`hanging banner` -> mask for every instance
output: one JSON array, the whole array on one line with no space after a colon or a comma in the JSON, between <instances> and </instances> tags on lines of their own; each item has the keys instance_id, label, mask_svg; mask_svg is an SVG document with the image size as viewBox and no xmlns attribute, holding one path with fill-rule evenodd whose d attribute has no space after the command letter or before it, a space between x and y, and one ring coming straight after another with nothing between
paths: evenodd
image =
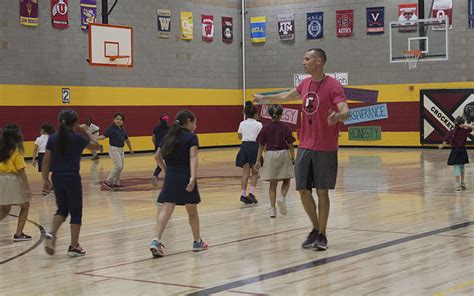
<instances>
[{"instance_id":1,"label":"hanging banner","mask_svg":"<svg viewBox=\"0 0 474 296\"><path fill-rule=\"evenodd\" d=\"M225 43L232 43L233 41L233 21L232 17L222 17L222 41Z\"/></svg>"},{"instance_id":2,"label":"hanging banner","mask_svg":"<svg viewBox=\"0 0 474 296\"><path fill-rule=\"evenodd\" d=\"M287 41L294 40L295 36L295 18L293 13L291 14L279 15L277 16L279 37L281 41Z\"/></svg>"},{"instance_id":3,"label":"hanging banner","mask_svg":"<svg viewBox=\"0 0 474 296\"><path fill-rule=\"evenodd\" d=\"M171 26L170 28L171 16L171 12L170 10L158 9L157 12L158 32L158 37L161 38L169 38L170 36L170 32Z\"/></svg>"},{"instance_id":4,"label":"hanging banner","mask_svg":"<svg viewBox=\"0 0 474 296\"><path fill-rule=\"evenodd\" d=\"M370 7L366 9L367 27L367 35L373 35L384 34L384 7Z\"/></svg>"},{"instance_id":5,"label":"hanging banner","mask_svg":"<svg viewBox=\"0 0 474 296\"><path fill-rule=\"evenodd\" d=\"M250 20L250 24L251 42L254 43L264 43L266 40L266 19L265 15L260 17L251 17Z\"/></svg>"},{"instance_id":6,"label":"hanging banner","mask_svg":"<svg viewBox=\"0 0 474 296\"><path fill-rule=\"evenodd\" d=\"M202 40L206 42L211 42L213 41L214 29L214 17L210 15L203 15L201 16L202 22Z\"/></svg>"},{"instance_id":7,"label":"hanging banner","mask_svg":"<svg viewBox=\"0 0 474 296\"><path fill-rule=\"evenodd\" d=\"M468 0L468 18L469 28L472 29L474 28L474 0Z\"/></svg>"},{"instance_id":8,"label":"hanging banner","mask_svg":"<svg viewBox=\"0 0 474 296\"><path fill-rule=\"evenodd\" d=\"M296 125L299 117L298 114L298 109L295 109L283 108L283 112L280 121L283 122L291 124ZM267 119L271 119L273 118L269 115L268 110L270 106L268 105L262 105L260 115L263 118Z\"/></svg>"},{"instance_id":9,"label":"hanging banner","mask_svg":"<svg viewBox=\"0 0 474 296\"><path fill-rule=\"evenodd\" d=\"M353 10L337 10L336 13L336 21L337 33L337 37L348 37L352 36L353 30Z\"/></svg>"},{"instance_id":10,"label":"hanging banner","mask_svg":"<svg viewBox=\"0 0 474 296\"><path fill-rule=\"evenodd\" d=\"M193 13L191 12L185 12L181 11L180 13L181 27L181 39L184 40L192 40L193 38Z\"/></svg>"},{"instance_id":11,"label":"hanging banner","mask_svg":"<svg viewBox=\"0 0 474 296\"><path fill-rule=\"evenodd\" d=\"M88 24L91 23L95 23L96 21L96 0L81 0L80 6L81 8L81 29L84 31L88 31Z\"/></svg>"},{"instance_id":12,"label":"hanging banner","mask_svg":"<svg viewBox=\"0 0 474 296\"><path fill-rule=\"evenodd\" d=\"M69 27L68 20L68 0L51 0L51 11L52 27L55 28L60 29L64 29Z\"/></svg>"},{"instance_id":13,"label":"hanging banner","mask_svg":"<svg viewBox=\"0 0 474 296\"><path fill-rule=\"evenodd\" d=\"M418 20L418 5L416 4L399 4L398 8L399 8L398 20L401 22L403 21ZM417 31L417 27L415 23L412 23L408 22L407 25L401 26L399 28L399 32L413 32Z\"/></svg>"},{"instance_id":14,"label":"hanging banner","mask_svg":"<svg viewBox=\"0 0 474 296\"><path fill-rule=\"evenodd\" d=\"M38 26L39 21L38 10L38 0L20 0L19 4L20 14L20 24L24 26Z\"/></svg>"},{"instance_id":15,"label":"hanging banner","mask_svg":"<svg viewBox=\"0 0 474 296\"><path fill-rule=\"evenodd\" d=\"M307 13L307 39L319 39L323 38L323 21L324 13L322 12L316 12L312 13Z\"/></svg>"},{"instance_id":16,"label":"hanging banner","mask_svg":"<svg viewBox=\"0 0 474 296\"><path fill-rule=\"evenodd\" d=\"M448 17L449 19L449 29L452 29L452 18L453 16L452 11L452 7L453 5L452 0L434 0L433 4L432 13L432 18L443 18ZM437 30L445 30L445 26L443 25L439 25L441 26L433 26L432 29L436 31Z\"/></svg>"}]
</instances>

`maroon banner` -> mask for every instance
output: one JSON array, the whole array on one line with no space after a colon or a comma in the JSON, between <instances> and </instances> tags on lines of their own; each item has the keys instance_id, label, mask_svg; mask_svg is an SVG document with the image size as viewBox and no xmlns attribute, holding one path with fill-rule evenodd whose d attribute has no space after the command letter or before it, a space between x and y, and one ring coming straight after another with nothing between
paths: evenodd
<instances>
[{"instance_id":1,"label":"maroon banner","mask_svg":"<svg viewBox=\"0 0 474 296\"><path fill-rule=\"evenodd\" d=\"M222 17L222 41L225 43L232 43L233 41L233 21L232 17Z\"/></svg>"},{"instance_id":2,"label":"maroon banner","mask_svg":"<svg viewBox=\"0 0 474 296\"><path fill-rule=\"evenodd\" d=\"M202 20L202 40L206 42L211 42L213 41L214 29L214 17L211 15L203 15L201 16Z\"/></svg>"},{"instance_id":3,"label":"maroon banner","mask_svg":"<svg viewBox=\"0 0 474 296\"><path fill-rule=\"evenodd\" d=\"M64 29L69 27L68 20L68 0L51 0L51 11L52 27L55 28L60 29Z\"/></svg>"},{"instance_id":4,"label":"maroon banner","mask_svg":"<svg viewBox=\"0 0 474 296\"><path fill-rule=\"evenodd\" d=\"M24 26L38 26L39 21L38 10L38 0L20 0L19 4L20 14L20 24Z\"/></svg>"},{"instance_id":5,"label":"maroon banner","mask_svg":"<svg viewBox=\"0 0 474 296\"><path fill-rule=\"evenodd\" d=\"M337 36L338 37L348 37L352 36L353 30L353 10L337 10L336 13Z\"/></svg>"}]
</instances>

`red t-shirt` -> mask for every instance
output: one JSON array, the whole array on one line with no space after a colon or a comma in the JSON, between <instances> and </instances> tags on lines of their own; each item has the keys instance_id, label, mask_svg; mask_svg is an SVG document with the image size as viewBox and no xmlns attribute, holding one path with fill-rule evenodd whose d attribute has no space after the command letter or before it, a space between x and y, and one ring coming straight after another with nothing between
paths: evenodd
<instances>
[{"instance_id":1,"label":"red t-shirt","mask_svg":"<svg viewBox=\"0 0 474 296\"><path fill-rule=\"evenodd\" d=\"M289 148L289 144L292 144L295 140L290 129L287 124L279 121L275 122L272 121L264 125L258 136L256 140L259 144L263 145L267 151L272 151L285 150Z\"/></svg>"},{"instance_id":2,"label":"red t-shirt","mask_svg":"<svg viewBox=\"0 0 474 296\"><path fill-rule=\"evenodd\" d=\"M339 122L332 126L328 125L327 121L330 111L338 112L337 103L345 102L346 98L343 88L340 83L335 79L326 75L322 82L316 82L312 81L311 77L304 79L296 88L302 99L302 116L299 147L312 150L321 151L334 151L338 150L338 140L340 123Z\"/></svg>"},{"instance_id":3,"label":"red t-shirt","mask_svg":"<svg viewBox=\"0 0 474 296\"><path fill-rule=\"evenodd\" d=\"M444 140L446 142L450 144L452 148L464 148L468 137L471 133L472 129L468 127L464 128L456 128L452 129L445 135Z\"/></svg>"}]
</instances>

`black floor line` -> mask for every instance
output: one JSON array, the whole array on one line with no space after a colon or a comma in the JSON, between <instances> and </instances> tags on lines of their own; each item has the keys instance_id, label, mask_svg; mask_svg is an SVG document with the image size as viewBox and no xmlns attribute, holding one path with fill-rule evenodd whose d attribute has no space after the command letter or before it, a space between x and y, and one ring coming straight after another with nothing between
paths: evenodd
<instances>
[{"instance_id":1,"label":"black floor line","mask_svg":"<svg viewBox=\"0 0 474 296\"><path fill-rule=\"evenodd\" d=\"M36 226L40 231L40 237L36 243L32 246L26 250L12 257L2 261L0 261L0 265L9 262L22 256L28 253L36 248L41 244L45 237L46 233L46 232L43 226L31 220L26 220ZM10 216L15 217L19 217L18 216L10 214L9 215Z\"/></svg>"},{"instance_id":2,"label":"black floor line","mask_svg":"<svg viewBox=\"0 0 474 296\"><path fill-rule=\"evenodd\" d=\"M227 283L197 291L186 295L196 296L199 295L208 295L221 292L226 291L259 282L293 273L305 270L319 266L342 260L394 246L427 237L454 230L474 225L474 220L462 223L417 234L367 247L330 257L320 259L306 263L255 276L249 278Z\"/></svg>"}]
</instances>

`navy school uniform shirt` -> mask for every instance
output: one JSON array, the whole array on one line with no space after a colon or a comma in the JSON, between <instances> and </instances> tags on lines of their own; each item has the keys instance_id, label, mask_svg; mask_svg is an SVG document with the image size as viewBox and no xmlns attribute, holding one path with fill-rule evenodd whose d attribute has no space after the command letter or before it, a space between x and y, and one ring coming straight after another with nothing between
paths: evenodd
<instances>
[{"instance_id":1,"label":"navy school uniform shirt","mask_svg":"<svg viewBox=\"0 0 474 296\"><path fill-rule=\"evenodd\" d=\"M109 138L109 142L110 146L121 147L119 148L124 147L125 143L125 140L128 139L127 131L122 127L123 128L120 128L114 124L110 126L105 130L104 135L105 137Z\"/></svg>"},{"instance_id":2,"label":"navy school uniform shirt","mask_svg":"<svg viewBox=\"0 0 474 296\"><path fill-rule=\"evenodd\" d=\"M198 139L197 135L184 128L181 128L182 130L179 141L175 146L172 152L165 157L164 157L167 167L190 168L190 148L194 146L199 146ZM163 144L163 140L160 144L160 148Z\"/></svg>"},{"instance_id":3,"label":"navy school uniform shirt","mask_svg":"<svg viewBox=\"0 0 474 296\"><path fill-rule=\"evenodd\" d=\"M161 125L157 125L153 130L153 134L155 137L155 147L158 147L160 143L161 143L169 129L169 126L163 126L160 124Z\"/></svg>"},{"instance_id":4,"label":"navy school uniform shirt","mask_svg":"<svg viewBox=\"0 0 474 296\"><path fill-rule=\"evenodd\" d=\"M57 147L59 138L59 134L57 133L50 135L47 144L46 149L51 151L51 161L50 168L53 174L60 175L70 175L79 174L80 168L80 161L82 154L83 150L87 147L90 141L83 136L73 132L71 130L68 134L68 144L65 154L58 154Z\"/></svg>"}]
</instances>

